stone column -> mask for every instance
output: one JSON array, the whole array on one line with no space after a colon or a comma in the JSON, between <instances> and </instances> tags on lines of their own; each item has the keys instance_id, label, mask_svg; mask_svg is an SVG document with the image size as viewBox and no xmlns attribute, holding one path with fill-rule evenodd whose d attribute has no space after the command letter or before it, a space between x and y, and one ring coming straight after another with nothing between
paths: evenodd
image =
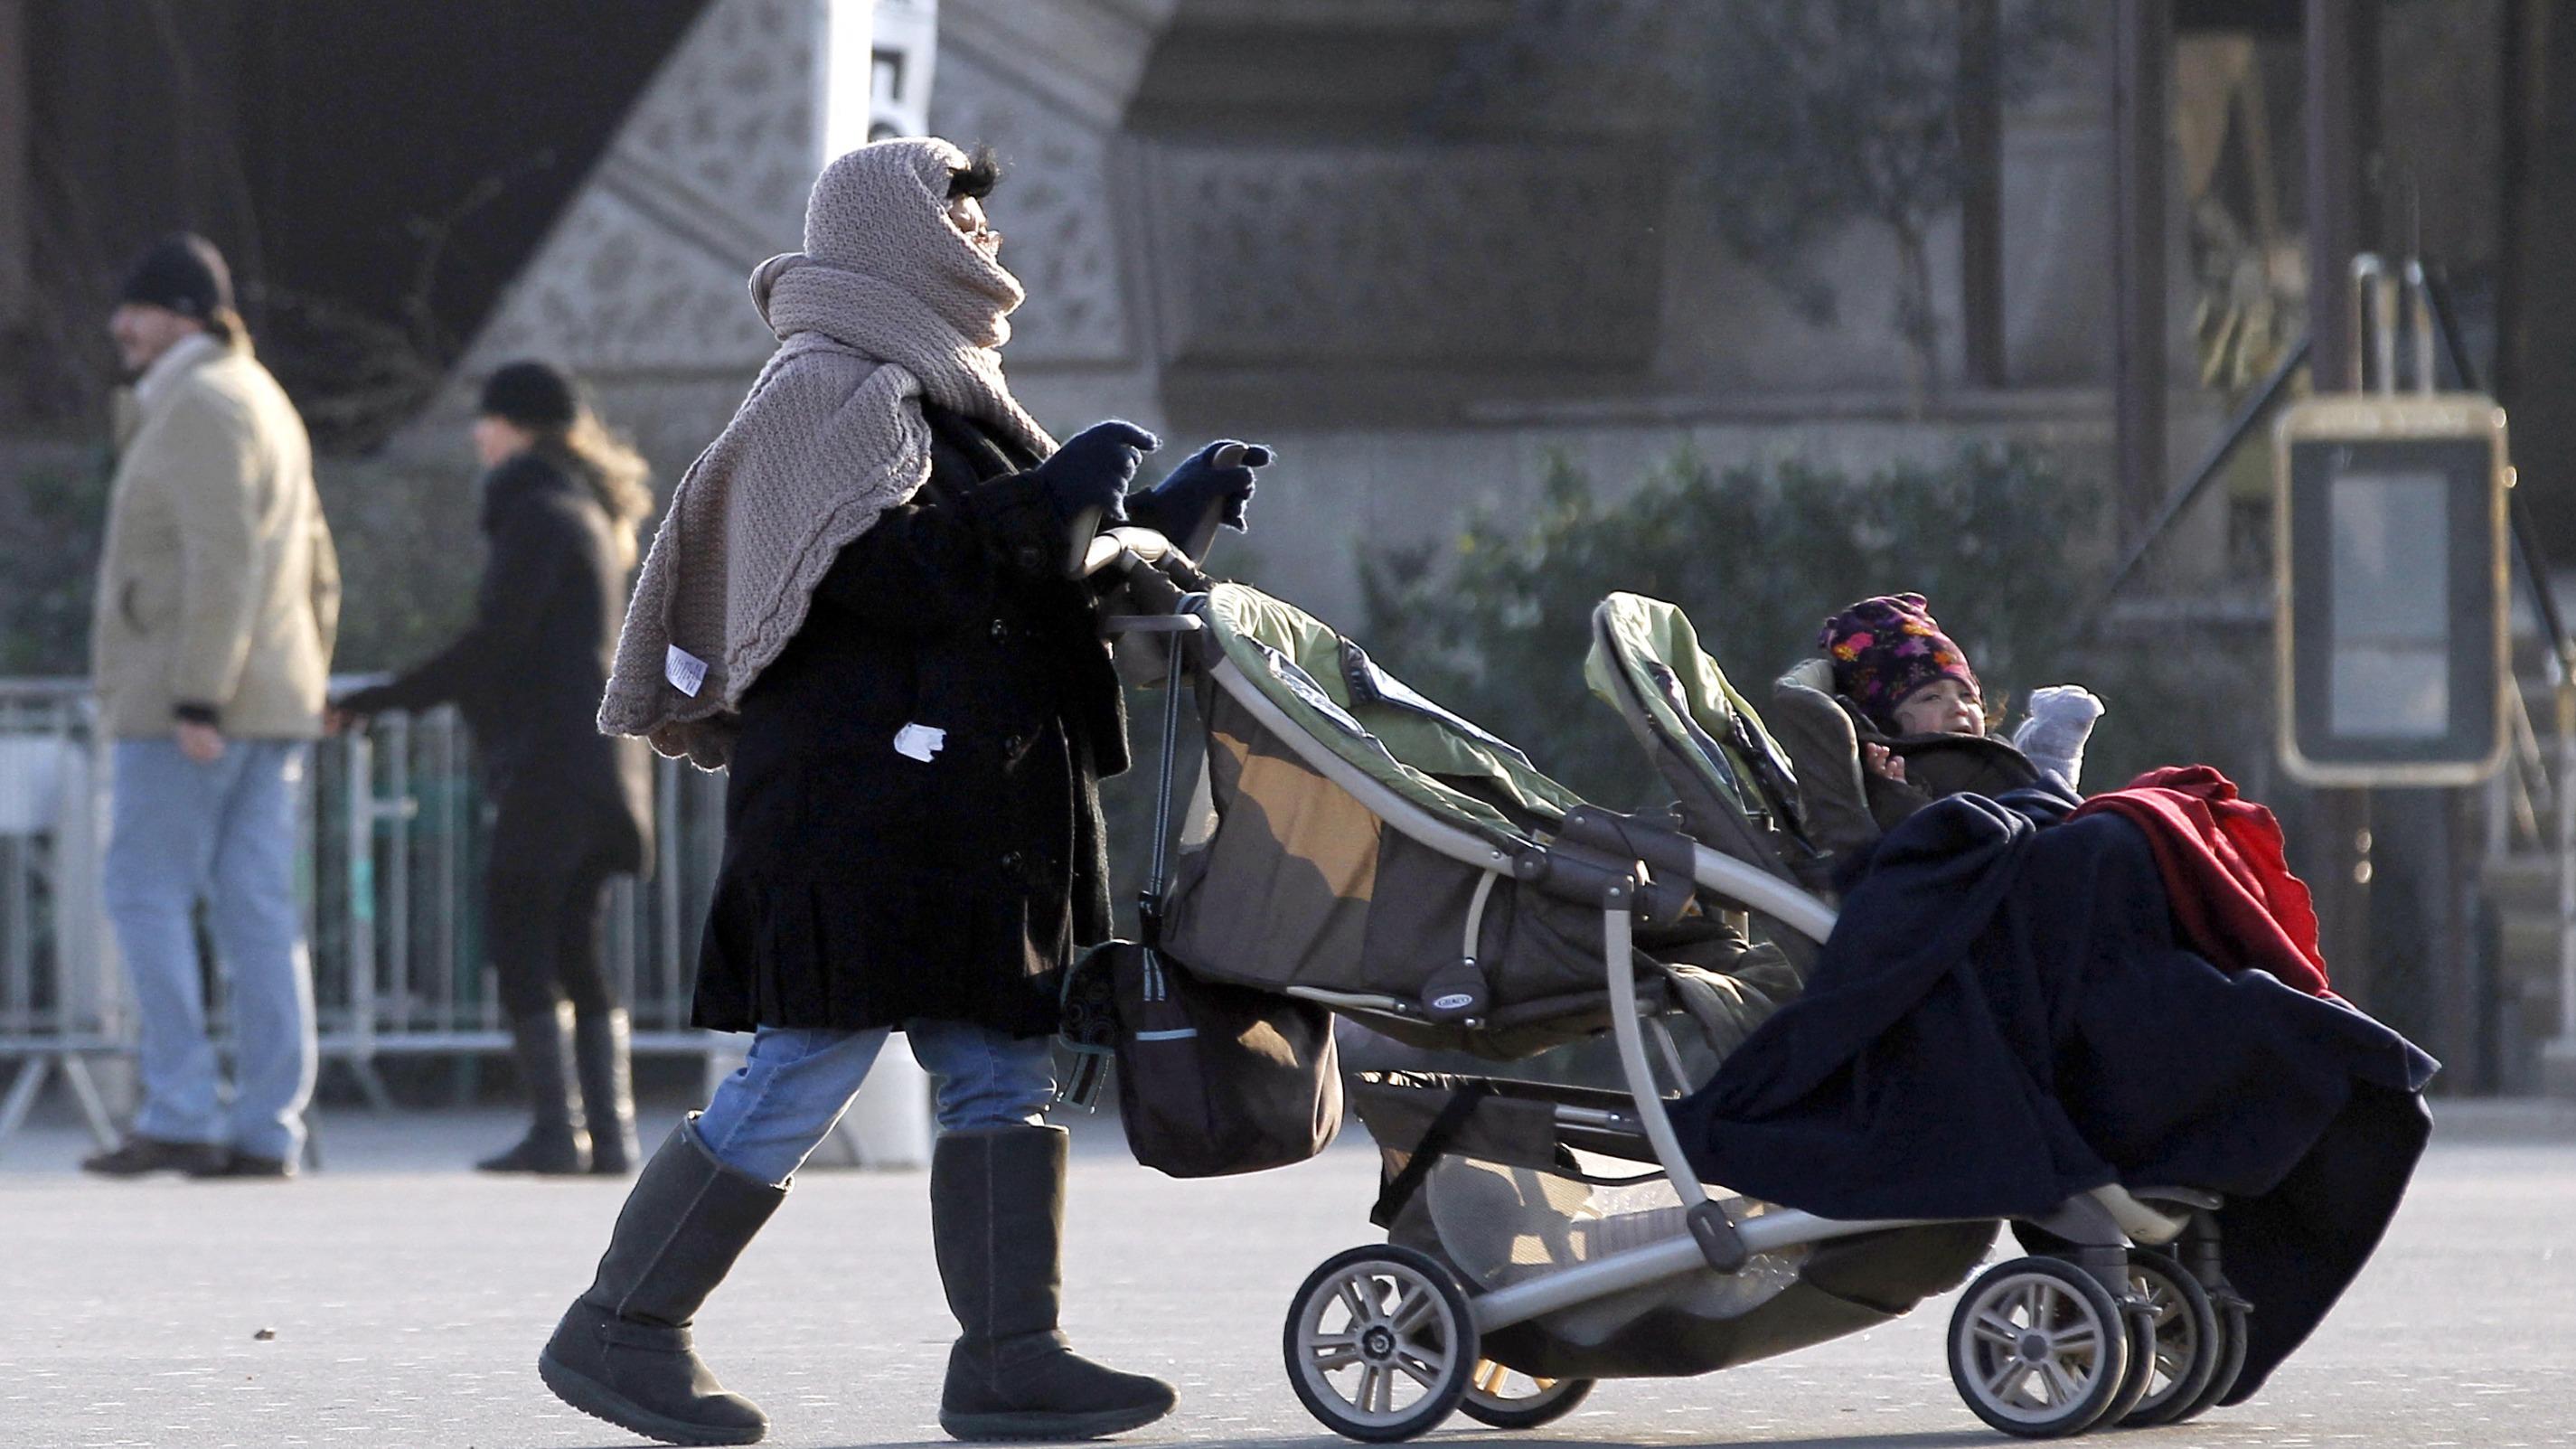
<instances>
[{"instance_id":1,"label":"stone column","mask_svg":"<svg viewBox=\"0 0 2576 1449\"><path fill-rule=\"evenodd\" d=\"M0 0L0 333L16 327L26 319L30 302L29 225L29 149L30 145L26 40L26 7L22 0Z\"/></svg>"}]
</instances>

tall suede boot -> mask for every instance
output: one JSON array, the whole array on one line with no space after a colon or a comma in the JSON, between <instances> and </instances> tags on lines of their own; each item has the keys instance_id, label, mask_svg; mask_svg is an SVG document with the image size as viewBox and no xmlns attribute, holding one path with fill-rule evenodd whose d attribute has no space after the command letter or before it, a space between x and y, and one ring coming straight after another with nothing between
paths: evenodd
<instances>
[{"instance_id":1,"label":"tall suede boot","mask_svg":"<svg viewBox=\"0 0 2576 1449\"><path fill-rule=\"evenodd\" d=\"M959 1439L1076 1439L1118 1433L1161 1419L1176 1403L1172 1387L1150 1377L1113 1371L1073 1354L1059 1328L1061 1231L1067 1136L1054 1127L1015 1127L941 1136L934 1149L931 1190L935 1251L948 1302L964 1331L950 1355L939 1420L944 1431Z\"/></svg>"},{"instance_id":2,"label":"tall suede boot","mask_svg":"<svg viewBox=\"0 0 2576 1449\"><path fill-rule=\"evenodd\" d=\"M564 1010L560 1008L515 1019L511 1024L515 1057L531 1111L531 1125L524 1139L505 1152L477 1163L478 1170L490 1172L523 1172L553 1175L579 1174L589 1170L591 1147L580 1113L574 1103Z\"/></svg>"},{"instance_id":3,"label":"tall suede boot","mask_svg":"<svg viewBox=\"0 0 2576 1449\"><path fill-rule=\"evenodd\" d=\"M596 1173L621 1176L634 1171L640 1155L633 1102L629 1016L622 1008L575 1018L574 1055L591 1149L591 1170Z\"/></svg>"},{"instance_id":4,"label":"tall suede boot","mask_svg":"<svg viewBox=\"0 0 2576 1449\"><path fill-rule=\"evenodd\" d=\"M644 1166L626 1202L591 1287L573 1302L538 1360L541 1378L559 1398L589 1414L649 1438L676 1445L735 1445L756 1443L765 1435L768 1420L752 1402L726 1391L693 1351L689 1322L785 1196L785 1190L739 1173L714 1158L697 1135L693 1113Z\"/></svg>"}]
</instances>

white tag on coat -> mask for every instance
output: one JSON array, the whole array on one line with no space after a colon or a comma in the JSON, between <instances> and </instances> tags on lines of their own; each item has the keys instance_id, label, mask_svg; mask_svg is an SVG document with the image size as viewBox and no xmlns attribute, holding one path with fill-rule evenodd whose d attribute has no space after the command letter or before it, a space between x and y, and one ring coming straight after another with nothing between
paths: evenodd
<instances>
[{"instance_id":1,"label":"white tag on coat","mask_svg":"<svg viewBox=\"0 0 2576 1449\"><path fill-rule=\"evenodd\" d=\"M666 679L685 695L695 698L701 690L707 670L706 662L672 644L666 650Z\"/></svg>"},{"instance_id":2,"label":"white tag on coat","mask_svg":"<svg viewBox=\"0 0 2576 1449\"><path fill-rule=\"evenodd\" d=\"M894 748L900 754L917 761L930 762L935 754L944 747L945 730L916 723L911 723L902 727L895 737Z\"/></svg>"}]
</instances>

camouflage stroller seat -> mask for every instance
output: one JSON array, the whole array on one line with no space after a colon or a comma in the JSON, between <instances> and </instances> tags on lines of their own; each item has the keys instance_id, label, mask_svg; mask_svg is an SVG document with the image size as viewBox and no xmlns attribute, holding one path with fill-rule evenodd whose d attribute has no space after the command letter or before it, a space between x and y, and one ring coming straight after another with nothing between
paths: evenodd
<instances>
[{"instance_id":1,"label":"camouflage stroller seat","mask_svg":"<svg viewBox=\"0 0 2576 1449\"><path fill-rule=\"evenodd\" d=\"M1413 691L1320 621L1246 586L1220 583L1198 599L1199 694L1208 766L1183 828L1176 878L1165 909L1165 946L1195 974L1317 1000L1398 1040L1510 1059L1596 1034L1608 1023L1599 911L1544 888L1552 843L1568 855L1567 827L1612 818L1548 778L1512 745ZM1635 927L1634 957L1647 1006L1687 1024L1711 1053L1727 1050L1797 987L1795 972L1779 949L1749 944L1737 923L1700 909L1683 862Z\"/></svg>"}]
</instances>

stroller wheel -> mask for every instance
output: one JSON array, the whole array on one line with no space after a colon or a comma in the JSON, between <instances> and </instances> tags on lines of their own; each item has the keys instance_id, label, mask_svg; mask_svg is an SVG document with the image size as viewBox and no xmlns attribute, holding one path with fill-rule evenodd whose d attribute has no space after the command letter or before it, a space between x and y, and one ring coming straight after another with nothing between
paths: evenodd
<instances>
[{"instance_id":1,"label":"stroller wheel","mask_svg":"<svg viewBox=\"0 0 2576 1449\"><path fill-rule=\"evenodd\" d=\"M1968 1407L1993 1428L2024 1438L2058 1437L2083 1432L2109 1413L2127 1378L2134 1332L2122 1304L2086 1270L2061 1260L2027 1256L1998 1265L1977 1278L1961 1298L1948 1330L1948 1358L1954 1384Z\"/></svg>"},{"instance_id":2,"label":"stroller wheel","mask_svg":"<svg viewBox=\"0 0 2576 1449\"><path fill-rule=\"evenodd\" d=\"M2153 1350L2132 1364L2131 1375L2145 1381L2144 1391L2120 1423L2127 1426L2152 1426L2175 1422L2195 1406L2220 1367L2223 1346L2219 1316L2203 1286L2169 1256L2160 1252L2133 1250L2129 1270L2131 1292L2148 1304Z\"/></svg>"},{"instance_id":3,"label":"stroller wheel","mask_svg":"<svg viewBox=\"0 0 2576 1449\"><path fill-rule=\"evenodd\" d=\"M2217 1328L2213 1375L2198 1396L2166 1422L2180 1423L2194 1418L2220 1402L2234 1386L2244 1366L2248 1344L2247 1332L2248 1306L2222 1290L2216 1316Z\"/></svg>"},{"instance_id":4,"label":"stroller wheel","mask_svg":"<svg viewBox=\"0 0 2576 1449\"><path fill-rule=\"evenodd\" d=\"M1338 1434L1361 1441L1384 1442L1412 1438L1437 1426L1466 1396L1479 1365L1478 1336L1465 1291L1450 1270L1422 1252L1390 1244L1356 1248L1334 1256L1311 1273L1292 1301L1283 1338L1290 1387L1317 1420Z\"/></svg>"},{"instance_id":5,"label":"stroller wheel","mask_svg":"<svg viewBox=\"0 0 2576 1449\"><path fill-rule=\"evenodd\" d=\"M1555 1421L1575 1409L1588 1395L1596 1381L1588 1379L1546 1379L1528 1375L1490 1360L1478 1362L1459 1409L1470 1418L1494 1428L1516 1430L1536 1427Z\"/></svg>"}]
</instances>

